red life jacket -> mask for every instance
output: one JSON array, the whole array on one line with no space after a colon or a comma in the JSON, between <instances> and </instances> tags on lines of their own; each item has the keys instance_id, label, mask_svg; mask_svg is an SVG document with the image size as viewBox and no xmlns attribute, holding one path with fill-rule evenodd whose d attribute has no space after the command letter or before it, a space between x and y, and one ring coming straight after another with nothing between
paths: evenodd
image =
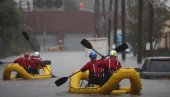
<instances>
[{"instance_id":1,"label":"red life jacket","mask_svg":"<svg viewBox=\"0 0 170 97\"><path fill-rule=\"evenodd\" d=\"M41 66L42 62L42 59L40 58L36 58L38 57L31 56L30 59L32 63L31 66L31 68L36 69L40 66Z\"/></svg>"},{"instance_id":2,"label":"red life jacket","mask_svg":"<svg viewBox=\"0 0 170 97\"><path fill-rule=\"evenodd\" d=\"M112 75L112 73L120 68L121 68L121 64L120 63L117 59L112 58L110 59L111 58L107 58L109 59L101 60L98 62L98 66L104 68L106 70L108 71L106 72L110 72Z\"/></svg>"},{"instance_id":3,"label":"red life jacket","mask_svg":"<svg viewBox=\"0 0 170 97\"><path fill-rule=\"evenodd\" d=\"M97 66L97 60L92 60L94 61L90 61L86 64L85 64L81 70L84 71L89 70L90 74L96 77L103 77L103 69L102 68Z\"/></svg>"},{"instance_id":4,"label":"red life jacket","mask_svg":"<svg viewBox=\"0 0 170 97\"><path fill-rule=\"evenodd\" d=\"M32 63L31 62L29 58L21 57L19 58L14 61L15 63L19 63L24 69L28 69Z\"/></svg>"}]
</instances>

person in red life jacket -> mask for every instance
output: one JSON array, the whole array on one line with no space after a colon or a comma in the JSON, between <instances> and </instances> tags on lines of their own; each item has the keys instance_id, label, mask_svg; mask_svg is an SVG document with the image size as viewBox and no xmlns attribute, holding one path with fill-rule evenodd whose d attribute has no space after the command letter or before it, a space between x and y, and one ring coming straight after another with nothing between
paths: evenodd
<instances>
[{"instance_id":1,"label":"person in red life jacket","mask_svg":"<svg viewBox=\"0 0 170 97\"><path fill-rule=\"evenodd\" d=\"M30 54L27 52L25 52L24 55L24 57L17 58L14 62L14 63L18 63L20 65L29 73L31 73L29 69L32 63L30 59ZM22 77L17 73L16 77L18 78Z\"/></svg>"},{"instance_id":2,"label":"person in red life jacket","mask_svg":"<svg viewBox=\"0 0 170 97\"><path fill-rule=\"evenodd\" d=\"M21 65L28 73L29 69L31 63L29 58L30 56L28 52L25 52L24 55L24 57L17 58L14 62L15 63L19 63L17 64Z\"/></svg>"},{"instance_id":3,"label":"person in red life jacket","mask_svg":"<svg viewBox=\"0 0 170 97\"><path fill-rule=\"evenodd\" d=\"M103 76L103 69L97 66L97 61L99 60L96 60L97 56L98 55L94 52L91 52L89 55L89 59L90 57L91 61L87 62L81 69L82 72L86 72L84 71L89 70L89 80L87 86L100 85L101 84L101 80Z\"/></svg>"},{"instance_id":4,"label":"person in red life jacket","mask_svg":"<svg viewBox=\"0 0 170 97\"><path fill-rule=\"evenodd\" d=\"M103 68L104 70L104 75L101 86L107 82L110 77L111 77L114 72L120 68L121 68L121 65L117 58L117 52L114 50L113 49L110 53L110 58L102 60L103 61L98 62L98 66Z\"/></svg>"},{"instance_id":5,"label":"person in red life jacket","mask_svg":"<svg viewBox=\"0 0 170 97\"><path fill-rule=\"evenodd\" d=\"M30 59L32 62L32 63L29 69L29 72L32 72L34 74L39 74L39 70L38 67L41 66L42 66L42 60L40 56L40 53L39 52L35 52L33 56L30 57Z\"/></svg>"}]
</instances>

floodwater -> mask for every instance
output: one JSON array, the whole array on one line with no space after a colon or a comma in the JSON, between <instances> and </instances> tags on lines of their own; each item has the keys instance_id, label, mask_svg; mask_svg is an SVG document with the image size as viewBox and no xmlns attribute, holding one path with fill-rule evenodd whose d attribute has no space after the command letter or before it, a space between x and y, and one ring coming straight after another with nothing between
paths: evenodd
<instances>
[{"instance_id":1,"label":"floodwater","mask_svg":"<svg viewBox=\"0 0 170 97\"><path fill-rule=\"evenodd\" d=\"M41 53L41 55L42 59L47 60L51 60L52 62L52 70L53 74L57 76L57 78L53 78L40 80L21 80L7 81L3 81L2 78L3 70L5 66L5 64L0 65L0 97L94 97L92 96L101 97L169 97L170 93L170 80L168 79L141 79L142 83L142 88L141 95L121 94L123 95L106 95L86 94L72 94L68 92L68 84L69 80L64 84L58 87L53 83L57 80L57 79L62 77L66 77L72 74L75 70L79 70L89 59L87 58L87 54L84 52L44 52L46 53ZM127 55L127 57L126 61L121 62L123 67L139 67L142 65L137 65L136 60L136 58L131 55ZM3 59L1 59L1 61L6 62L10 62L17 58L19 56L13 56ZM123 84L130 85L129 80L123 80L122 82L121 80L121 85L125 85ZM121 60L121 58L119 55L119 59Z\"/></svg>"}]
</instances>

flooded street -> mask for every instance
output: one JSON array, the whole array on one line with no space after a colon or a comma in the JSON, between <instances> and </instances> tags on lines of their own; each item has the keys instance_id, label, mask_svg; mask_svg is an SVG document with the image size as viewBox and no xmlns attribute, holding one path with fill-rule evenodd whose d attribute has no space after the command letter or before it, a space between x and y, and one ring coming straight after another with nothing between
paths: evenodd
<instances>
[{"instance_id":1,"label":"flooded street","mask_svg":"<svg viewBox=\"0 0 170 97\"><path fill-rule=\"evenodd\" d=\"M0 59L0 72L0 97L95 97L170 97L170 78L166 77L170 75L169 71L170 67L166 65L170 65L169 58L162 58L166 56L170 57L170 0L0 0ZM122 67L128 67L125 69L121 69L115 73L107 83L101 88L80 88L74 88L75 85L79 85L79 79L81 77L87 78L86 74L79 73L70 80L69 77L76 71L81 69L89 60L89 53L93 50L99 53L97 60L101 58L99 55L103 56L107 56L109 51L112 56L117 55ZM39 57L39 52L36 51L40 51L40 55L46 66L41 66L40 75L34 75L32 76L25 71L22 67L17 64L9 66L8 64L13 63L16 59L24 55L16 55L25 52L30 52L31 57L35 51L34 57ZM118 69L118 64L112 65L110 60L106 61L108 62L100 63L101 66L94 66L93 62L89 69L92 69L95 77L101 77L105 74L99 73L103 70L99 67L104 67L108 66L107 70L112 74L112 70ZM26 62L25 58L21 58L19 62L25 68L31 71L38 73L35 69L39 60L34 58ZM72 94L68 93L70 84L70 91L76 91L91 92L93 93L97 91L104 93L122 93L121 95ZM9 71L16 70L11 74L13 75L18 73L17 77L23 76L29 79L33 79L35 80L25 80L21 79L13 80L3 80L3 72L5 70L5 75L4 79L9 79ZM135 70L144 71L142 73L144 77L149 78L148 75L155 76L166 76L161 79L141 79L134 70L128 68L139 68ZM157 59L152 62L148 60L145 61L146 65L143 70L141 70L142 64L136 64L143 61L145 56L149 57L149 56L153 57L157 56L162 57L161 60ZM55 81L61 78L63 79L59 81L63 85L57 87ZM88 81L84 81L80 85L87 86ZM122 60L125 56L119 53L126 52L126 60ZM138 94L140 90L140 95L124 94L123 93L134 93ZM52 74L56 78L49 78ZM136 57L133 56L132 52L135 52ZM28 58L29 54L28 53L24 56ZM36 78L48 78L46 79L35 79ZM51 70L52 68L52 73L50 76L49 74ZM119 90L111 91L116 88ZM4 67L8 65L9 69ZM8 55L10 57L3 58ZM166 61L165 64L161 61ZM11 76L12 79L15 76ZM66 82L63 80L66 78Z\"/></svg>"},{"instance_id":2,"label":"flooded street","mask_svg":"<svg viewBox=\"0 0 170 97\"><path fill-rule=\"evenodd\" d=\"M52 70L53 74L57 76L57 78L53 78L40 80L21 80L7 81L3 81L2 78L3 71L5 64L0 65L0 97L91 97L95 96L100 97L169 97L170 93L170 80L168 79L142 79L142 88L141 95L132 95L128 94L118 95L104 95L84 94L74 94L68 93L68 84L69 80L64 84L59 87L57 87L54 83L57 79L62 77L66 77L72 74L74 71L79 69L89 60L84 52L50 52L48 53L41 53L41 56L43 60L51 60L52 62ZM131 55L127 55L127 60L124 62L122 62L122 66L125 67L138 67L138 65L136 65L136 58ZM5 59L1 59L1 61L6 62L10 62L14 60L18 56L14 56ZM125 84L129 84L128 80L126 80L121 83ZM118 59L121 60L121 58Z\"/></svg>"}]
</instances>

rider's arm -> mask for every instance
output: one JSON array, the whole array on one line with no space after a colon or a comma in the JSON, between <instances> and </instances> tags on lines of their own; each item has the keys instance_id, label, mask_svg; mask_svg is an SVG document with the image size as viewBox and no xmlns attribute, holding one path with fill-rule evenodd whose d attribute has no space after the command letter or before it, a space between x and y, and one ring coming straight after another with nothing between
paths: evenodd
<instances>
[{"instance_id":1,"label":"rider's arm","mask_svg":"<svg viewBox=\"0 0 170 97\"><path fill-rule=\"evenodd\" d=\"M89 62L87 63L82 67L80 71L85 72L85 71L91 69L89 67L90 63Z\"/></svg>"}]
</instances>

